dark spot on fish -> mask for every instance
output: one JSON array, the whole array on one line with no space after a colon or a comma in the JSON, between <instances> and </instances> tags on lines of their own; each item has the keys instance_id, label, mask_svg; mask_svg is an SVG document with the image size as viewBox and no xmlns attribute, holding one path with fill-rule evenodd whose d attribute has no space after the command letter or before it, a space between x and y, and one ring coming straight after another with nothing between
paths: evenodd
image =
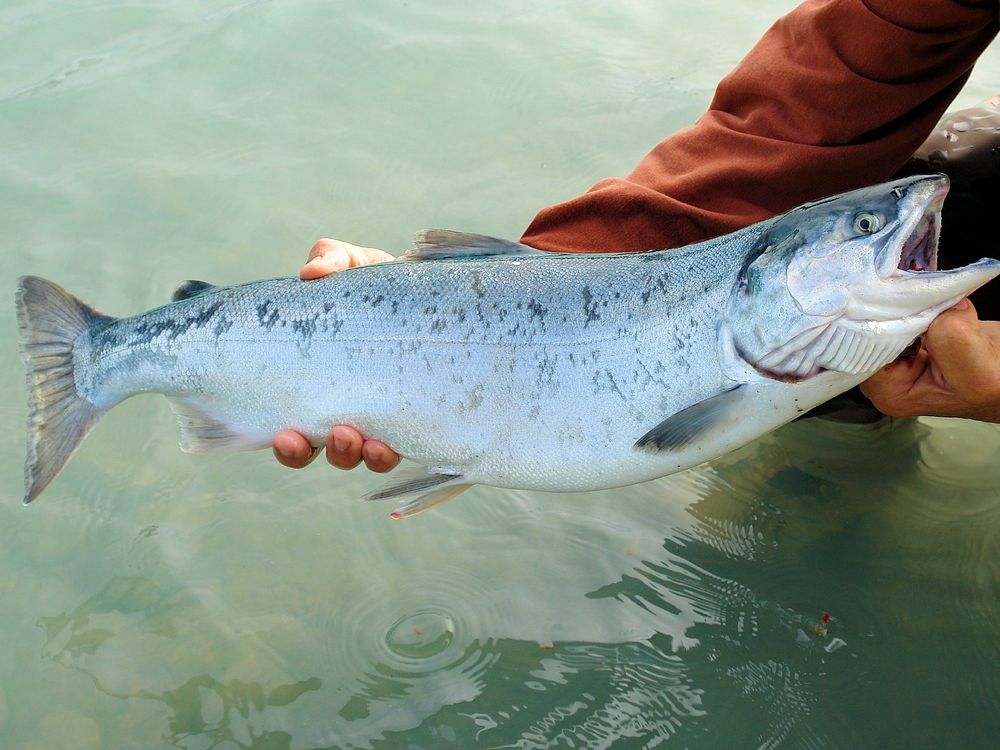
<instances>
[{"instance_id":1,"label":"dark spot on fish","mask_svg":"<svg viewBox=\"0 0 1000 750\"><path fill-rule=\"evenodd\" d=\"M135 331L137 336L148 342L166 333L169 340L173 340L192 329L202 327L207 324L223 305L223 301L217 301L210 306L200 308L197 313L183 318L147 321L143 320L136 325Z\"/></svg>"},{"instance_id":2,"label":"dark spot on fish","mask_svg":"<svg viewBox=\"0 0 1000 750\"><path fill-rule=\"evenodd\" d=\"M471 275L473 289L478 297L481 299L486 296L482 286L481 277L478 271L473 271Z\"/></svg>"},{"instance_id":3,"label":"dark spot on fish","mask_svg":"<svg viewBox=\"0 0 1000 750\"><path fill-rule=\"evenodd\" d=\"M593 302L593 298L589 286L584 286L582 290L583 300L583 307L586 318L585 327L590 322L598 320L601 317L597 311L597 304Z\"/></svg>"},{"instance_id":4,"label":"dark spot on fish","mask_svg":"<svg viewBox=\"0 0 1000 750\"><path fill-rule=\"evenodd\" d=\"M266 300L257 306L256 312L260 325L270 331L278 321L279 317L279 313L277 308L271 300Z\"/></svg>"},{"instance_id":5,"label":"dark spot on fish","mask_svg":"<svg viewBox=\"0 0 1000 750\"><path fill-rule=\"evenodd\" d=\"M316 329L316 322L318 315L314 315L313 317L302 320L296 320L292 322L292 328L295 333L305 339L310 339L315 331Z\"/></svg>"},{"instance_id":6,"label":"dark spot on fish","mask_svg":"<svg viewBox=\"0 0 1000 750\"><path fill-rule=\"evenodd\" d=\"M223 317L217 323L213 331L214 336L217 338L232 328L233 323L230 319Z\"/></svg>"}]
</instances>

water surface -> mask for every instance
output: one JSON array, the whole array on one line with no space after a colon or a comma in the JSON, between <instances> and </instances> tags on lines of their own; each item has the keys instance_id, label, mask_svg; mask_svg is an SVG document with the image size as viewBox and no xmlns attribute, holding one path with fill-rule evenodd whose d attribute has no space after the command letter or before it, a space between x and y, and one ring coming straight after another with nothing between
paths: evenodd
<instances>
[{"instance_id":1,"label":"water surface","mask_svg":"<svg viewBox=\"0 0 1000 750\"><path fill-rule=\"evenodd\" d=\"M0 745L5 748L217 748L994 747L1000 712L1000 475L998 427L939 420L863 428L799 423L706 467L631 488L578 496L476 488L442 509L398 524L388 521L389 507L357 501L379 478L320 467L290 473L262 454L195 458L178 452L174 422L162 398L136 398L108 414L43 499L20 507L25 411L12 305L1 309L4 435L0 436L0 634ZM0 9L0 224L3 228L2 278L9 291L22 272L49 276L112 315L160 305L186 277L225 283L294 273L314 239L325 234L401 252L415 229L434 225L515 238L539 207L575 194L602 176L624 173L659 138L690 123L707 105L716 82L791 2L456 2L71 2L8 0ZM1000 56L991 51L958 104L967 106L1000 90Z\"/></svg>"}]
</instances>

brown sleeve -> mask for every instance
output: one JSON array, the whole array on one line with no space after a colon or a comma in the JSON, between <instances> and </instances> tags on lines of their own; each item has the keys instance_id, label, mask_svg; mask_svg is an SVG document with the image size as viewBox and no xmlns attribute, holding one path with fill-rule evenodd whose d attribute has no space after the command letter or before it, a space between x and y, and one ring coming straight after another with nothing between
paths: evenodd
<instances>
[{"instance_id":1,"label":"brown sleeve","mask_svg":"<svg viewBox=\"0 0 1000 750\"><path fill-rule=\"evenodd\" d=\"M807 201L889 178L908 160L960 90L978 57L998 31L998 0L808 0L774 24L735 69L721 81L708 111L692 126L660 142L625 179L605 179L577 198L543 209L524 233L522 241L537 248L578 252L621 251L680 246L727 233Z\"/></svg>"}]
</instances>

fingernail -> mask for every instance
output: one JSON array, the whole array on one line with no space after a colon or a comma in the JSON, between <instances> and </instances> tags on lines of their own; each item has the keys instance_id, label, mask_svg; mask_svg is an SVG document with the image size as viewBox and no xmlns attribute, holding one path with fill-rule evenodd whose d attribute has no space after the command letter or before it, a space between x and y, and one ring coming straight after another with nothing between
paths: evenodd
<instances>
[{"instance_id":1,"label":"fingernail","mask_svg":"<svg viewBox=\"0 0 1000 750\"><path fill-rule=\"evenodd\" d=\"M349 446L349 442L344 438L340 436L335 436L333 440L334 448L336 451L342 453L348 450Z\"/></svg>"},{"instance_id":2,"label":"fingernail","mask_svg":"<svg viewBox=\"0 0 1000 750\"><path fill-rule=\"evenodd\" d=\"M277 446L276 445L275 449L278 454L284 458L290 458L293 456L288 452Z\"/></svg>"}]
</instances>

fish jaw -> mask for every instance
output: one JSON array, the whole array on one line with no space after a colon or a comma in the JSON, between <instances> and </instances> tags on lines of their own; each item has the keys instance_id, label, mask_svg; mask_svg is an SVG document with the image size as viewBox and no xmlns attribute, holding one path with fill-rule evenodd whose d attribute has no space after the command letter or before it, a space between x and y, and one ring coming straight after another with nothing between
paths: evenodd
<instances>
[{"instance_id":1,"label":"fish jaw","mask_svg":"<svg viewBox=\"0 0 1000 750\"><path fill-rule=\"evenodd\" d=\"M851 317L872 320L899 320L910 317L916 320L932 319L940 313L1000 275L1000 261L989 258L984 258L974 263L957 269L940 271L936 270L910 270L896 269L879 288L871 287L857 291Z\"/></svg>"}]
</instances>

